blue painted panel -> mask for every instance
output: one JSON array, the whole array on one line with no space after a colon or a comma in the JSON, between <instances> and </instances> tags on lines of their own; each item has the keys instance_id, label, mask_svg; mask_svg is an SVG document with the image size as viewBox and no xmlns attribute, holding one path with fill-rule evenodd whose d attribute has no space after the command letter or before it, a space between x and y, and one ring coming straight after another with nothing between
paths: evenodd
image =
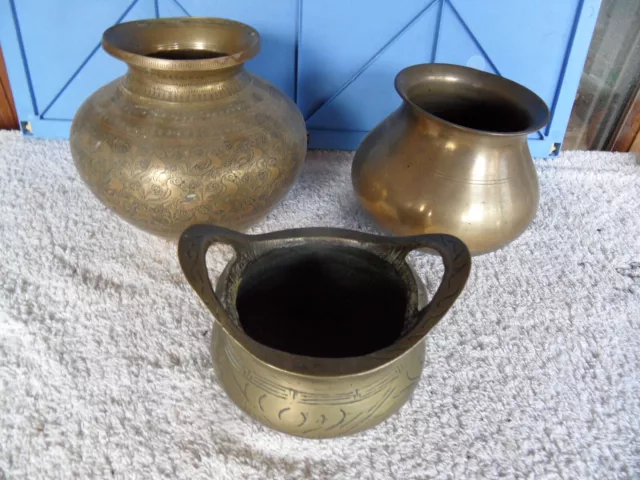
<instances>
[{"instance_id":1,"label":"blue painted panel","mask_svg":"<svg viewBox=\"0 0 640 480\"><path fill-rule=\"evenodd\" d=\"M260 31L262 39L262 53L247 64L247 68L271 81L295 99L295 74L298 19L298 0L282 0L266 3L259 0L181 0L40 0L34 1L0 0L0 35L16 105L21 123L29 123L29 134L39 137L51 138L68 137L72 118L83 101L98 88L126 72L126 65L106 54L99 45L103 31L111 25L125 21L162 16L215 16L235 19L250 24Z\"/></svg>"},{"instance_id":2,"label":"blue painted panel","mask_svg":"<svg viewBox=\"0 0 640 480\"><path fill-rule=\"evenodd\" d=\"M21 27L23 43L30 69L31 79L39 112L45 114L52 103L56 100L56 96L97 46L94 30L101 31L116 23L129 6L132 0L115 0L108 2L88 2L81 0L67 0L65 8L60 8L59 2L14 1L16 15ZM141 11L142 15L150 14L151 10ZM78 21L80 17L87 21Z\"/></svg>"},{"instance_id":3,"label":"blue painted panel","mask_svg":"<svg viewBox=\"0 0 640 480\"><path fill-rule=\"evenodd\" d=\"M375 8L366 8L371 3L367 0L355 0L347 3L342 0L326 0L322 2L307 2L302 5L302 29L299 65L299 92L298 103L310 129L326 129L356 131L366 131L371 129L399 103L399 97L394 93L393 86L394 78L398 71L410 64L428 62L433 48L433 30L437 23L437 1L431 0L425 5L424 0L412 0L405 2L407 8L397 8L397 2L386 2Z\"/></svg>"},{"instance_id":4,"label":"blue painted panel","mask_svg":"<svg viewBox=\"0 0 640 480\"><path fill-rule=\"evenodd\" d=\"M544 157L558 154L557 144L562 142L597 16L601 0L538 0L535 4L505 0L421 0L399 0L388 2L326 0L322 2L303 1L301 22L298 101L310 131L310 146L355 149L365 134L402 103L393 86L394 75L404 67L418 63L442 62L465 65L501 75L525 85L543 98L552 109L552 120L545 130L529 136L530 149L535 156Z\"/></svg>"},{"instance_id":5,"label":"blue painted panel","mask_svg":"<svg viewBox=\"0 0 640 480\"><path fill-rule=\"evenodd\" d=\"M125 71L125 67L102 52L100 48L101 33L112 24L153 16L153 3L147 0L116 0L108 2L98 1L87 2L80 0L19 2L15 0L0 0L0 39L5 53L8 73L21 124L29 124L25 133L47 138L68 137L70 124L76 110L88 95Z\"/></svg>"},{"instance_id":6,"label":"blue painted panel","mask_svg":"<svg viewBox=\"0 0 640 480\"><path fill-rule=\"evenodd\" d=\"M298 18L298 0L275 0L269 1L256 0L159 0L159 16L204 16L228 18L243 22L250 25L259 31L261 39L261 53L246 64L247 69L267 79L276 85L293 99L295 95L295 64Z\"/></svg>"},{"instance_id":7,"label":"blue painted panel","mask_svg":"<svg viewBox=\"0 0 640 480\"><path fill-rule=\"evenodd\" d=\"M100 34L97 41L94 34L87 43L92 49L90 54L83 63L75 62L76 67L66 86L54 99L48 108L42 112L42 118L48 120L71 120L84 100L103 85L120 76L126 72L126 64L106 54L101 47ZM110 24L146 18L155 14L149 3L138 1L126 6L120 13L116 21Z\"/></svg>"},{"instance_id":8,"label":"blue painted panel","mask_svg":"<svg viewBox=\"0 0 640 480\"><path fill-rule=\"evenodd\" d=\"M245 22L259 29L263 39L263 52L246 66L252 71L268 79L295 99L308 121L311 147L355 149L366 133L401 103L392 85L396 73L407 65L435 61L462 64L503 75L527 86L540 95L552 108L552 120L545 130L529 137L534 156L552 156L554 145L562 143L601 0L540 0L534 4L507 0L399 0L392 2L365 0L274 0L129 0L0 0L0 34L20 122L29 123L35 137L68 137L71 118L84 99L102 85L125 72L125 66L99 49L100 35L111 23L155 16L220 16Z\"/></svg>"}]
</instances>

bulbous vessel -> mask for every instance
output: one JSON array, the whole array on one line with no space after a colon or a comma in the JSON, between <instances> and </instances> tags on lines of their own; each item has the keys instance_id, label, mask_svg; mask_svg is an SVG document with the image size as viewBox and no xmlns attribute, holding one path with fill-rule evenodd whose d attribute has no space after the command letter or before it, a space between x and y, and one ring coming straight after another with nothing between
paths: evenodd
<instances>
[{"instance_id":1,"label":"bulbous vessel","mask_svg":"<svg viewBox=\"0 0 640 480\"><path fill-rule=\"evenodd\" d=\"M128 64L128 72L91 95L80 108L73 121L70 140L75 165L85 183L102 202L131 224L156 235L175 238L191 224L210 223L242 229L262 218L289 190L298 174L306 154L306 130L303 118L294 103L275 86L245 70L244 63L259 53L260 34L248 25L219 18L174 18L128 22L111 27L103 34L103 49Z\"/></svg>"},{"instance_id":2,"label":"bulbous vessel","mask_svg":"<svg viewBox=\"0 0 640 480\"><path fill-rule=\"evenodd\" d=\"M543 100L523 86L502 77L466 67L442 64L423 64L405 68L396 77L396 88L403 100L402 105L368 134L356 151L352 166L352 182L359 201L381 226L398 235L412 235L426 233L446 233L460 238L474 255L490 252L503 247L524 232L535 216L539 200L538 178L527 143L527 136L545 126L549 118L549 111Z\"/></svg>"}]
</instances>

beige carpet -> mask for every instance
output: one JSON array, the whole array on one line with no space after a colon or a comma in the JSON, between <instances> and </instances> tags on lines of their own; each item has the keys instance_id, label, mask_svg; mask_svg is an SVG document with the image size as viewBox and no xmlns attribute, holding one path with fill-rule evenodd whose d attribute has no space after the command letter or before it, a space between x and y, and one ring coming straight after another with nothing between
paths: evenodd
<instances>
[{"instance_id":1,"label":"beige carpet","mask_svg":"<svg viewBox=\"0 0 640 480\"><path fill-rule=\"evenodd\" d=\"M208 351L212 319L183 278L173 245L135 230L99 205L76 175L66 142L27 140L14 133L0 133L0 412L0 479L78 478L293 479L558 478L640 478L640 167L632 155L576 152L537 162L541 184L541 206L534 224L519 240L500 252L476 259L468 286L457 305L427 339L427 367L412 401L390 420L376 428L353 437L326 441L307 441L270 431L243 415L225 395L213 375ZM356 205L350 186L350 154L311 152L297 187L254 231L263 232L298 226L329 225L376 231ZM435 258L414 256L415 264L433 290L439 270ZM227 254L212 250L213 272L220 272Z\"/></svg>"}]
</instances>

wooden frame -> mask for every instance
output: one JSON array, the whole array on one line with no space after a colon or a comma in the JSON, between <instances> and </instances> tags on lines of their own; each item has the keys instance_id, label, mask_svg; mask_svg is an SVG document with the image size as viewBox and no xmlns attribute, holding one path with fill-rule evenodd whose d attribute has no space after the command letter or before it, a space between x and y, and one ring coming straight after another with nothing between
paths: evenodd
<instances>
[{"instance_id":1,"label":"wooden frame","mask_svg":"<svg viewBox=\"0 0 640 480\"><path fill-rule=\"evenodd\" d=\"M9 83L8 77L1 46L0 47L0 129L18 129L18 118Z\"/></svg>"},{"instance_id":2,"label":"wooden frame","mask_svg":"<svg viewBox=\"0 0 640 480\"><path fill-rule=\"evenodd\" d=\"M621 152L632 152L640 154L640 83L637 84L634 93L629 100L624 114L617 128L613 135L611 145L611 150Z\"/></svg>"}]
</instances>

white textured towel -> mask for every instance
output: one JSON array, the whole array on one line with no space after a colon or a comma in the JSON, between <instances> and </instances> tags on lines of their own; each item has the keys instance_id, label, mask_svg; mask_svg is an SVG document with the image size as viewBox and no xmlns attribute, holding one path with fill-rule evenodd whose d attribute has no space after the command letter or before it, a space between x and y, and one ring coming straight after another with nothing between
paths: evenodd
<instances>
[{"instance_id":1,"label":"white textured towel","mask_svg":"<svg viewBox=\"0 0 640 480\"><path fill-rule=\"evenodd\" d=\"M633 155L575 152L536 162L541 181L541 204L536 220L523 236L499 252L474 259L471 279L455 307L428 337L426 370L412 400L386 423L356 436L324 441L302 440L269 430L245 416L223 393L213 374L208 350L212 318L181 275L174 245L133 229L101 205L76 175L66 141L25 140L19 134L0 132L0 437L0 479L79 478L289 479L309 478L362 479L489 478L638 478L640 474L640 169ZM360 212L350 186L350 153L310 152L301 178L287 197L253 232L304 226L338 226L376 232L374 225ZM411 257L433 292L440 268L434 256ZM213 247L210 257L213 274L220 271L229 255Z\"/></svg>"}]
</instances>

